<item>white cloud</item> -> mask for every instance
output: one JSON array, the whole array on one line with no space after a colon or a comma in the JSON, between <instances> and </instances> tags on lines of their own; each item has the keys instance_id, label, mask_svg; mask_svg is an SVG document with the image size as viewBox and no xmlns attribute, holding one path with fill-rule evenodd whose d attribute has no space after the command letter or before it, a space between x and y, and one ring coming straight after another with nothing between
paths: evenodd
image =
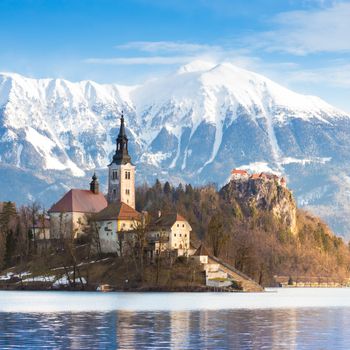
<instances>
[{"instance_id":1,"label":"white cloud","mask_svg":"<svg viewBox=\"0 0 350 350\"><path fill-rule=\"evenodd\" d=\"M246 50L234 50L228 46L212 45L207 45L195 43L170 41L134 41L116 46L117 50L130 51L135 55L128 57L116 57L94 58L89 58L84 60L85 63L111 65L174 65L188 63L195 60L203 60L213 62L230 61L242 67L250 67L257 58L246 55Z\"/></svg>"},{"instance_id":2,"label":"white cloud","mask_svg":"<svg viewBox=\"0 0 350 350\"><path fill-rule=\"evenodd\" d=\"M117 65L171 65L187 63L197 58L196 56L174 56L170 57L158 56L151 56L149 57L126 57L104 58L89 58L84 61L86 63L94 64Z\"/></svg>"},{"instance_id":3,"label":"white cloud","mask_svg":"<svg viewBox=\"0 0 350 350\"><path fill-rule=\"evenodd\" d=\"M331 6L325 7L311 11L293 11L279 14L274 18L272 22L276 29L256 35L250 41L256 48L260 47L270 51L282 51L298 55L305 55L310 53L325 52L345 52L350 51L350 2L342 2L340 3L335 3Z\"/></svg>"},{"instance_id":4,"label":"white cloud","mask_svg":"<svg viewBox=\"0 0 350 350\"><path fill-rule=\"evenodd\" d=\"M350 87L350 64L334 64L326 68L313 69L293 71L288 74L289 76L288 80L291 82L296 82L319 83L325 83L329 86L338 87L349 89Z\"/></svg>"},{"instance_id":5,"label":"white cloud","mask_svg":"<svg viewBox=\"0 0 350 350\"><path fill-rule=\"evenodd\" d=\"M194 43L170 41L134 41L119 45L116 46L117 49L128 50L136 50L144 52L170 53L179 52L185 53L204 52L214 50L220 50L220 46L214 45L207 45Z\"/></svg>"}]
</instances>

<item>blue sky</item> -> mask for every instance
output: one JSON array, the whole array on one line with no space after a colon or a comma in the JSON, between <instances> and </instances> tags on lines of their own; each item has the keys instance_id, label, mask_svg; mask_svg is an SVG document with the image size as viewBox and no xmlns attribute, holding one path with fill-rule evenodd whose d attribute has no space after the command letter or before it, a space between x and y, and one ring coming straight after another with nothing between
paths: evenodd
<instances>
[{"instance_id":1,"label":"blue sky","mask_svg":"<svg viewBox=\"0 0 350 350\"><path fill-rule=\"evenodd\" d=\"M10 71L33 77L60 77L75 81L84 79L127 84L139 83L149 78L176 70L178 66L199 58L215 62L230 61L242 67L261 73L282 84L301 93L315 94L350 113L350 1L312 0L117 0L0 0L0 71Z\"/></svg>"}]
</instances>

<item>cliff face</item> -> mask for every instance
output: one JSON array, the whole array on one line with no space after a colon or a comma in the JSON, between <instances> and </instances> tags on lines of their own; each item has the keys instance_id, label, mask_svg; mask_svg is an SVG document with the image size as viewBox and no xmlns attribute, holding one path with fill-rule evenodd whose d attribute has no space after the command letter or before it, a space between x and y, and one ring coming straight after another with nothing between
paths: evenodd
<instances>
[{"instance_id":1,"label":"cliff face","mask_svg":"<svg viewBox=\"0 0 350 350\"><path fill-rule=\"evenodd\" d=\"M224 200L226 202L233 206L237 213L246 217L252 216L257 211L262 211L272 213L275 218L294 234L297 234L297 210L296 203L290 190L280 184L280 182L278 178L271 176L271 177L252 179L254 178L231 179L231 181L220 190L220 194Z\"/></svg>"}]
</instances>

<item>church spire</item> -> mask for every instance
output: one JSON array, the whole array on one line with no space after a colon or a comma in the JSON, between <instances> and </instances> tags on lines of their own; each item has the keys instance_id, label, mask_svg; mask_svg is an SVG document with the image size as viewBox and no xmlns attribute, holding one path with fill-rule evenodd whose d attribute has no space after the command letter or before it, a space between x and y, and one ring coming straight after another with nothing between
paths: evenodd
<instances>
[{"instance_id":1,"label":"church spire","mask_svg":"<svg viewBox=\"0 0 350 350\"><path fill-rule=\"evenodd\" d=\"M112 163L119 164L117 165L131 163L131 158L129 154L128 153L128 138L127 138L125 130L124 117L123 110L121 116L120 120L121 120L120 128L118 136L116 140L116 151L113 157L113 159Z\"/></svg>"},{"instance_id":2,"label":"church spire","mask_svg":"<svg viewBox=\"0 0 350 350\"><path fill-rule=\"evenodd\" d=\"M100 193L99 192L99 184L98 179L95 172L94 173L92 177L92 181L90 183L90 191L96 194Z\"/></svg>"}]
</instances>

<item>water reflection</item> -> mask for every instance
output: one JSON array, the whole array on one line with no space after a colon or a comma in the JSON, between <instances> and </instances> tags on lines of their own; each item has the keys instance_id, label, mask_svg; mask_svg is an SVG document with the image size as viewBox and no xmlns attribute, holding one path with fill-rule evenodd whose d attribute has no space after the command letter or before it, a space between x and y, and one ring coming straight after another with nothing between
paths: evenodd
<instances>
[{"instance_id":1,"label":"water reflection","mask_svg":"<svg viewBox=\"0 0 350 350\"><path fill-rule=\"evenodd\" d=\"M350 308L325 308L323 309L290 309L256 310L200 311L144 312L132 312L120 311L101 313L60 313L52 314L0 313L0 349L20 348L25 349L350 349L350 335L348 331L350 324Z\"/></svg>"}]
</instances>

